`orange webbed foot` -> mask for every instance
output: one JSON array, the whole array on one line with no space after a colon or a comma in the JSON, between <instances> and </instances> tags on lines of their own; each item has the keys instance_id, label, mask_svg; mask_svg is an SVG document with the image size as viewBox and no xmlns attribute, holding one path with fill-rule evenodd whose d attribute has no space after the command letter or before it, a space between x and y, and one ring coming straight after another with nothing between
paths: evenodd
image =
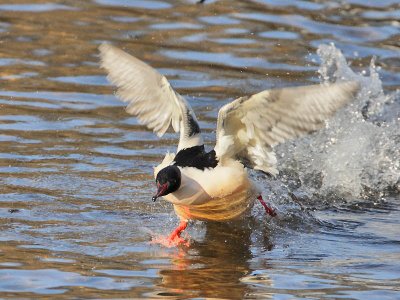
<instances>
[{"instance_id":1,"label":"orange webbed foot","mask_svg":"<svg viewBox=\"0 0 400 300\"><path fill-rule=\"evenodd\" d=\"M190 241L185 239L181 237L176 237L172 239L171 240L170 236L154 236L151 241L150 244L157 244L167 248L172 248L181 246L188 247L190 246Z\"/></svg>"},{"instance_id":2,"label":"orange webbed foot","mask_svg":"<svg viewBox=\"0 0 400 300\"><path fill-rule=\"evenodd\" d=\"M181 220L181 221L178 227L167 237L153 237L151 243L161 244L163 246L170 248L180 246L185 246L189 248L190 244L189 240L187 240L181 237L181 233L186 229L188 222L187 220Z\"/></svg>"},{"instance_id":3,"label":"orange webbed foot","mask_svg":"<svg viewBox=\"0 0 400 300\"><path fill-rule=\"evenodd\" d=\"M173 245L178 245L183 244L181 245L189 246L189 245L188 241L187 241L181 237L181 233L186 229L188 222L187 220L181 220L181 221L179 225L171 234L168 238L168 241Z\"/></svg>"},{"instance_id":4,"label":"orange webbed foot","mask_svg":"<svg viewBox=\"0 0 400 300\"><path fill-rule=\"evenodd\" d=\"M179 236L175 236L174 238L168 237L167 240L170 247L182 246L189 247L190 245L190 244L189 240L187 240Z\"/></svg>"}]
</instances>

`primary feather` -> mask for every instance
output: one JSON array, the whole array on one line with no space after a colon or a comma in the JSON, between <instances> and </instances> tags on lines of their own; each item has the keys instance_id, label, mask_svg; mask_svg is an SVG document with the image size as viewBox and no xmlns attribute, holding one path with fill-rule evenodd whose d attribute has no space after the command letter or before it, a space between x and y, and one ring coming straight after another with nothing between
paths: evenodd
<instances>
[{"instance_id":1,"label":"primary feather","mask_svg":"<svg viewBox=\"0 0 400 300\"><path fill-rule=\"evenodd\" d=\"M108 44L103 44L99 47L101 60L101 66L108 71L108 78L117 88L117 96L123 101L128 103L126 111L138 118L139 122L151 129L160 137L167 131L171 124L175 132L180 132L180 138L178 150L189 147L203 144L197 120L190 106L181 95L175 92L166 78L157 71L145 63L121 50Z\"/></svg>"}]
</instances>

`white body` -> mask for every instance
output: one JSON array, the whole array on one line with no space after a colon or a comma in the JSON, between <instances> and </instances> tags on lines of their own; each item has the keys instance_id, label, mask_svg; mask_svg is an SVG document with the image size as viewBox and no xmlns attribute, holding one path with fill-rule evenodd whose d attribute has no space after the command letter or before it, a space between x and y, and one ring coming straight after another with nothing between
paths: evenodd
<instances>
[{"instance_id":1,"label":"white body","mask_svg":"<svg viewBox=\"0 0 400 300\"><path fill-rule=\"evenodd\" d=\"M164 199L172 203L177 214L180 218L213 221L226 221L238 218L251 209L255 199L260 193L254 182L249 179L247 171L240 162L234 160L230 160L225 162L223 166L219 165L213 169L200 170L192 167L186 167L180 168L182 176L180 188L175 192L164 196ZM175 155L171 154L167 154L161 164L155 168L154 177L163 168L171 164Z\"/></svg>"}]
</instances>

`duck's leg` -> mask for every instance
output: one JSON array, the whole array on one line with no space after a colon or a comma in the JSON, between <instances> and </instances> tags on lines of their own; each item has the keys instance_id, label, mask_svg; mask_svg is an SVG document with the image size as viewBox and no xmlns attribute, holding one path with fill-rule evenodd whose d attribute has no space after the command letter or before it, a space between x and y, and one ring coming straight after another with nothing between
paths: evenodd
<instances>
[{"instance_id":1,"label":"duck's leg","mask_svg":"<svg viewBox=\"0 0 400 300\"><path fill-rule=\"evenodd\" d=\"M265 203L262 197L262 195L258 196L257 198L261 204L265 209L266 213L273 217L275 217L277 215L275 211L275 209L273 209Z\"/></svg>"},{"instance_id":2,"label":"duck's leg","mask_svg":"<svg viewBox=\"0 0 400 300\"><path fill-rule=\"evenodd\" d=\"M188 246L188 242L180 236L181 234L186 228L188 224L188 220L185 219L181 219L179 226L172 232L168 238L168 242L170 243L177 244L183 244Z\"/></svg>"}]
</instances>

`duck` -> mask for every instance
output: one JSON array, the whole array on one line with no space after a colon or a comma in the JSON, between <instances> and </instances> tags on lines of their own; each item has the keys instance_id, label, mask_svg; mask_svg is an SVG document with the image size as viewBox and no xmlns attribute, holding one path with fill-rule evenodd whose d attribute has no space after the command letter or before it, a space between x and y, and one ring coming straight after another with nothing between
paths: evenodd
<instances>
[{"instance_id":1,"label":"duck","mask_svg":"<svg viewBox=\"0 0 400 300\"><path fill-rule=\"evenodd\" d=\"M248 214L257 199L269 216L276 216L276 211L264 201L260 187L249 176L250 168L275 177L278 173L277 160L274 147L279 144L315 131L324 126L326 120L354 98L359 88L359 83L354 81L346 81L324 84L268 89L252 95L241 97L221 107L217 118L215 147L210 151L206 150L199 123L193 110L185 98L175 91L165 76L143 61L108 43L103 43L99 46L100 66L107 71L107 78L116 88L116 97L127 103L126 112L134 116L160 138L171 128L180 135L176 153L167 153L159 165L154 168L156 190L152 198L153 202L161 197L172 204L176 214L180 220L179 224L167 238L170 244L180 244L186 241L181 235L187 227L190 220L226 222L240 218Z\"/></svg>"}]
</instances>

